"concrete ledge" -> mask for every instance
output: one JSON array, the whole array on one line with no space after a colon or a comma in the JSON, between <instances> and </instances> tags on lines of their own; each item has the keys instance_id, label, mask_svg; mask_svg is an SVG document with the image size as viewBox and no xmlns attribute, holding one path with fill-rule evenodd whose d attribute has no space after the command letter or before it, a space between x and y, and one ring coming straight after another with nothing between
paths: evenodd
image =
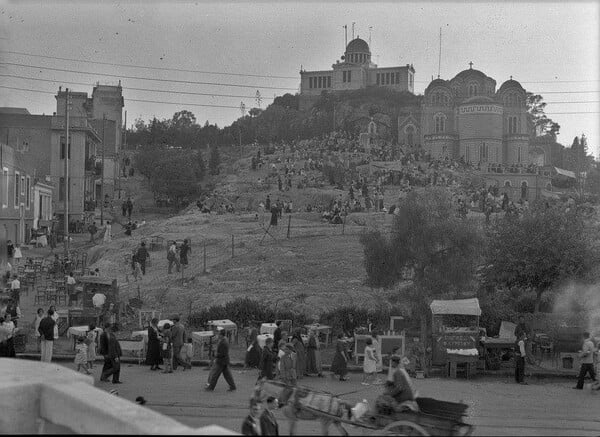
<instances>
[{"instance_id":1,"label":"concrete ledge","mask_svg":"<svg viewBox=\"0 0 600 437\"><path fill-rule=\"evenodd\" d=\"M191 428L157 412L101 390L93 386L94 378L54 363L37 362L10 358L0 358L0 429L2 433L33 434L54 430L63 433L98 434L176 434L199 435L239 435L236 433L216 425L200 428Z\"/></svg>"}]
</instances>

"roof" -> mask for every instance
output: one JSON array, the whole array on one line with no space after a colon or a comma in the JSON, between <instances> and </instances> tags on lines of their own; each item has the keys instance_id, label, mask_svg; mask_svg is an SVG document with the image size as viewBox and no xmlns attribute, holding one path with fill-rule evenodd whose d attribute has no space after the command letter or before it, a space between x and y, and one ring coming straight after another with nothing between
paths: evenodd
<instances>
[{"instance_id":1,"label":"roof","mask_svg":"<svg viewBox=\"0 0 600 437\"><path fill-rule=\"evenodd\" d=\"M426 91L436 86L441 86L446 87L448 88L449 86L447 81L439 78L437 78L434 80L427 86Z\"/></svg>"},{"instance_id":2,"label":"roof","mask_svg":"<svg viewBox=\"0 0 600 437\"><path fill-rule=\"evenodd\" d=\"M512 87L518 88L521 91L525 92L524 88L522 86L518 81L511 79L509 79L502 84L498 90L498 94L499 93L505 89Z\"/></svg>"},{"instance_id":3,"label":"roof","mask_svg":"<svg viewBox=\"0 0 600 437\"><path fill-rule=\"evenodd\" d=\"M15 114L26 115L30 115L30 113L26 108L6 107L0 107L0 114Z\"/></svg>"},{"instance_id":4,"label":"roof","mask_svg":"<svg viewBox=\"0 0 600 437\"><path fill-rule=\"evenodd\" d=\"M368 44L363 40L359 38L357 38L349 42L346 48L346 52L366 52L370 53L370 50Z\"/></svg>"},{"instance_id":5,"label":"roof","mask_svg":"<svg viewBox=\"0 0 600 437\"><path fill-rule=\"evenodd\" d=\"M483 76L484 78L488 78L486 74L478 70L470 68L462 71L458 73L455 77L456 78L462 78L466 76L472 75L476 75Z\"/></svg>"},{"instance_id":6,"label":"roof","mask_svg":"<svg viewBox=\"0 0 600 437\"><path fill-rule=\"evenodd\" d=\"M554 169L558 175L560 175L571 178L576 179L575 173L574 172L558 168L559 167L554 167Z\"/></svg>"},{"instance_id":7,"label":"roof","mask_svg":"<svg viewBox=\"0 0 600 437\"><path fill-rule=\"evenodd\" d=\"M430 306L433 315L462 315L481 316L481 309L477 298L472 298L470 299L442 300L433 300Z\"/></svg>"},{"instance_id":8,"label":"roof","mask_svg":"<svg viewBox=\"0 0 600 437\"><path fill-rule=\"evenodd\" d=\"M495 100L489 97L485 96L474 96L464 100L461 104L486 103L497 103Z\"/></svg>"}]
</instances>

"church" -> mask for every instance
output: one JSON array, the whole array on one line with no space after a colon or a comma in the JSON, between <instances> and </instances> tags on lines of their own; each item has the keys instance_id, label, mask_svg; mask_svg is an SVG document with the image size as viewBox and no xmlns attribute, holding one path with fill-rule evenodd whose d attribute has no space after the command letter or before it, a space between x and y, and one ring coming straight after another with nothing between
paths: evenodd
<instances>
[{"instance_id":1,"label":"church","mask_svg":"<svg viewBox=\"0 0 600 437\"><path fill-rule=\"evenodd\" d=\"M462 71L450 80L435 79L426 88L419 108L409 108L398 119L398 140L400 144L414 145L419 144L435 158L463 159L467 162L484 165L491 164L520 165L526 166L532 163L545 166L543 150L530 153L530 138L534 136L534 129L527 116L526 91L517 81L511 78L504 82L496 91L496 81L482 72L473 68L472 62L470 68Z\"/></svg>"}]
</instances>

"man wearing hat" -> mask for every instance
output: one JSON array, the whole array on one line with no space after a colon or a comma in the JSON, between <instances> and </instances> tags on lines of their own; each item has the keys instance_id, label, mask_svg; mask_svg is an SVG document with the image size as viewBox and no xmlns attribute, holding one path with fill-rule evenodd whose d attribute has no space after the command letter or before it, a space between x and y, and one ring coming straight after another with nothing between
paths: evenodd
<instances>
[{"instance_id":1,"label":"man wearing hat","mask_svg":"<svg viewBox=\"0 0 600 437\"><path fill-rule=\"evenodd\" d=\"M228 391L236 391L236 386L229 368L230 363L229 352L229 345L226 336L225 330L221 329L219 332L219 338L216 350L216 355L214 364L209 376L209 381L205 388L206 391L213 391L219 378L222 373L229 386Z\"/></svg>"},{"instance_id":2,"label":"man wearing hat","mask_svg":"<svg viewBox=\"0 0 600 437\"><path fill-rule=\"evenodd\" d=\"M391 372L389 373L383 394L376 400L376 406L378 411L383 414L392 414L393 411L399 412L408 409L414 411L418 411L418 407L416 400L418 393L412 384L411 379L404 367L409 364L408 358L396 354L391 356L390 361Z\"/></svg>"}]
</instances>

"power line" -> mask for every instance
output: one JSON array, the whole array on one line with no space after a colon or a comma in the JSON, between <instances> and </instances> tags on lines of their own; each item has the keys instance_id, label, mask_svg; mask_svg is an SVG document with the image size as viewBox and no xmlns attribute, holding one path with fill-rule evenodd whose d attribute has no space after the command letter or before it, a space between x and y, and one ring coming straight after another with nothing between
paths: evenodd
<instances>
[{"instance_id":1,"label":"power line","mask_svg":"<svg viewBox=\"0 0 600 437\"><path fill-rule=\"evenodd\" d=\"M197 95L207 96L226 97L243 98L254 99L255 96L227 95L223 94L207 93L183 92L184 91L159 90L142 88L128 87L123 87L123 89L131 90L144 91L163 93ZM59 83L64 83L76 85L90 86L90 83L75 82L69 81L64 81L27 77L17 75L1 74L0 73L0 77L6 77L30 80L46 82ZM268 97L264 97L267 99L272 99L274 98Z\"/></svg>"},{"instance_id":2,"label":"power line","mask_svg":"<svg viewBox=\"0 0 600 437\"><path fill-rule=\"evenodd\" d=\"M127 99L127 101L141 102L146 103L151 103L168 104L182 106L194 106L207 107L224 108L228 108L239 109L239 106L228 106L224 105L204 104L185 103L177 102L169 102L149 100L133 99ZM29 89L14 87L4 86L0 85L0 88L3 88L16 90L32 92L50 94L55 95L55 92L37 90Z\"/></svg>"},{"instance_id":3,"label":"power line","mask_svg":"<svg viewBox=\"0 0 600 437\"><path fill-rule=\"evenodd\" d=\"M151 78L136 76L116 75L114 74L89 72L74 70L32 65L7 62L0 62L0 65L9 65L30 68L42 69L54 71L100 76L144 80L175 83L183 83L205 85L227 86L257 89L292 90L297 88L276 87L253 85L230 84L224 83L209 82L189 81L170 79L163 79Z\"/></svg>"},{"instance_id":4,"label":"power line","mask_svg":"<svg viewBox=\"0 0 600 437\"><path fill-rule=\"evenodd\" d=\"M197 70L193 70L174 68L145 66L139 65L114 63L95 61L77 59L34 54L14 51L0 51L0 53L6 53L36 57L59 60L71 61L113 66L120 66L132 68L138 68L167 71L174 71L196 73L222 75L255 77L260 78L269 78L292 79L298 80L298 77L285 76L267 75L233 73L221 72L216 72Z\"/></svg>"}]
</instances>

